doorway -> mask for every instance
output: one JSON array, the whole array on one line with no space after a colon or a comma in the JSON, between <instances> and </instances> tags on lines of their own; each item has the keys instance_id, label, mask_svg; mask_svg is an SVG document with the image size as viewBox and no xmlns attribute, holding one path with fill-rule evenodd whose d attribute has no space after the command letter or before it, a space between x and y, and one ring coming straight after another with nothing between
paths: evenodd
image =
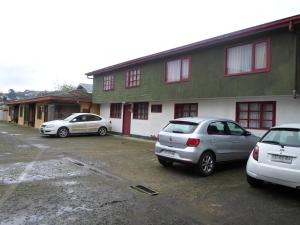
<instances>
[{"instance_id":1,"label":"doorway","mask_svg":"<svg viewBox=\"0 0 300 225\"><path fill-rule=\"evenodd\" d=\"M130 135L131 118L131 105L129 104L125 104L123 108L123 135Z\"/></svg>"}]
</instances>

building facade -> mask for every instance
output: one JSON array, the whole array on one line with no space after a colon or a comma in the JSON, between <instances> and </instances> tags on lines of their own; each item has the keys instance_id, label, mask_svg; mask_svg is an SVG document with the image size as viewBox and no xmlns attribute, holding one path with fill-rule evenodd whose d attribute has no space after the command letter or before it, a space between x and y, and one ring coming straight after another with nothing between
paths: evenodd
<instances>
[{"instance_id":1,"label":"building facade","mask_svg":"<svg viewBox=\"0 0 300 225\"><path fill-rule=\"evenodd\" d=\"M300 15L298 15L202 41L185 46L136 59L87 73L87 77L93 77L93 103L101 104L101 115L111 119L113 127L113 131L127 135L133 135L153 137L165 126L168 121L175 118L192 116L207 117L220 117L232 119L238 122L247 129L258 135L262 135L268 128L283 123L300 122L300 101L299 97L300 87Z\"/></svg>"}]
</instances>

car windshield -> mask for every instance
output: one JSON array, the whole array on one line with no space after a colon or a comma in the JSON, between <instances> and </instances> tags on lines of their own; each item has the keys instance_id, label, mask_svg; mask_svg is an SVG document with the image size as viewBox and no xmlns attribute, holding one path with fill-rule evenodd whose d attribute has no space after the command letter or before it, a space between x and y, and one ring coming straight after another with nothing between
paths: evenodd
<instances>
[{"instance_id":1,"label":"car windshield","mask_svg":"<svg viewBox=\"0 0 300 225\"><path fill-rule=\"evenodd\" d=\"M300 147L300 129L284 128L277 128L270 130L261 140L260 142L284 146Z\"/></svg>"},{"instance_id":2,"label":"car windshield","mask_svg":"<svg viewBox=\"0 0 300 225\"><path fill-rule=\"evenodd\" d=\"M70 121L71 120L76 116L73 114L69 116L62 120L64 120L65 121Z\"/></svg>"},{"instance_id":3,"label":"car windshield","mask_svg":"<svg viewBox=\"0 0 300 225\"><path fill-rule=\"evenodd\" d=\"M193 133L196 128L198 125L197 123L182 121L170 121L170 122L163 130L164 132L177 133L188 134Z\"/></svg>"}]
</instances>

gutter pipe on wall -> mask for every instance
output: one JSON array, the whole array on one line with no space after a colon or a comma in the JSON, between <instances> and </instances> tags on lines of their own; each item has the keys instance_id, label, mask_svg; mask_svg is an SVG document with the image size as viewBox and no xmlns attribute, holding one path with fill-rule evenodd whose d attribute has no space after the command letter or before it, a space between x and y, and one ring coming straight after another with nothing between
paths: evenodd
<instances>
[{"instance_id":1,"label":"gutter pipe on wall","mask_svg":"<svg viewBox=\"0 0 300 225\"><path fill-rule=\"evenodd\" d=\"M294 33L296 37L295 40L295 70L294 85L294 89L292 91L292 95L294 99L296 99L298 95L298 82L299 70L300 62L298 61L299 59L299 50L300 50L299 46L299 42L300 36L296 29L294 27L292 19L289 23L289 27L288 28L290 32Z\"/></svg>"}]
</instances>

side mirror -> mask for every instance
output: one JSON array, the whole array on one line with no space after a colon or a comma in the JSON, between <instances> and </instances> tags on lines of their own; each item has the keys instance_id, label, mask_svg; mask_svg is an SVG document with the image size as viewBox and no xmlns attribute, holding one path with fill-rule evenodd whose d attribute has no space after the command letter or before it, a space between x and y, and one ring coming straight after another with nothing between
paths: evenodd
<instances>
[{"instance_id":1,"label":"side mirror","mask_svg":"<svg viewBox=\"0 0 300 225\"><path fill-rule=\"evenodd\" d=\"M245 131L244 134L244 136L250 136L251 134L251 132L247 131Z\"/></svg>"}]
</instances>

